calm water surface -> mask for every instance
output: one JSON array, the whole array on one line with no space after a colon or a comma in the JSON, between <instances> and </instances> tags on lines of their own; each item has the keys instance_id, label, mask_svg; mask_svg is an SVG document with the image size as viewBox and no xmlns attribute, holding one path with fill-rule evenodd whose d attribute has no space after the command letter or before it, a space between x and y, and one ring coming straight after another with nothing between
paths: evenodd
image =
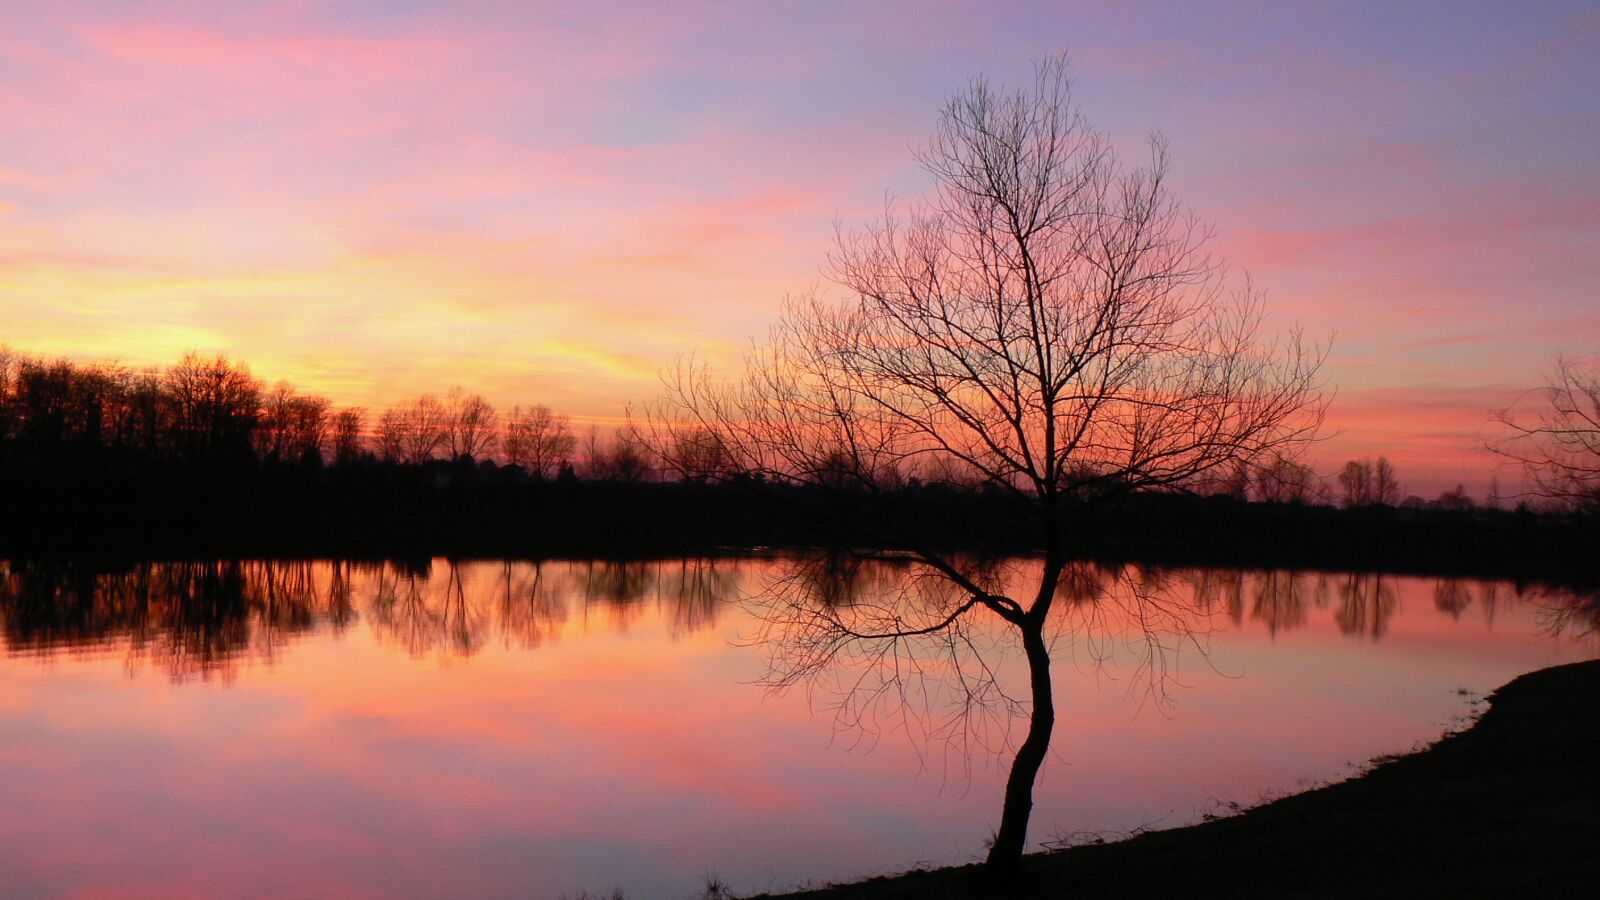
<instances>
[{"instance_id":1,"label":"calm water surface","mask_svg":"<svg viewBox=\"0 0 1600 900\"><path fill-rule=\"evenodd\" d=\"M976 858L997 820L1005 760L988 751L1006 738L996 721L955 746L923 740L930 723L879 709L868 730L838 726L829 683L772 697L755 684L766 669L748 599L769 588L789 564L782 560L389 564L278 562L138 565L110 574L72 566L0 563L0 896L362 895L570 896L621 888L631 897L691 897L710 873L745 893ZM1152 696L1144 649L1117 602L1063 621L1058 645L1056 742L1039 787L1032 834L1038 842L1193 821L1229 801L1247 801L1349 773L1351 764L1435 738L1470 711L1472 698L1525 671L1596 655L1594 599L1500 583L1365 575L1184 571L1135 575L1194 624L1189 638L1163 637L1166 687ZM856 572L856 594L892 589L899 571ZM991 650L1004 681L1021 668Z\"/></svg>"}]
</instances>

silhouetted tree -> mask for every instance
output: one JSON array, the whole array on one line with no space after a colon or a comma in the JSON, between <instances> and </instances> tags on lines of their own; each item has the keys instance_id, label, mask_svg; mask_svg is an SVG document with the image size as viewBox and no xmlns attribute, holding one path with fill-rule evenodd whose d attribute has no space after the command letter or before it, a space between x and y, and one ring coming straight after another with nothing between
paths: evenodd
<instances>
[{"instance_id":1,"label":"silhouetted tree","mask_svg":"<svg viewBox=\"0 0 1600 900\"><path fill-rule=\"evenodd\" d=\"M1309 466L1282 455L1274 454L1270 460L1259 468L1255 476L1255 496L1259 501L1275 503L1301 503L1314 502L1321 499L1321 484L1316 474Z\"/></svg>"},{"instance_id":2,"label":"silhouetted tree","mask_svg":"<svg viewBox=\"0 0 1600 900\"><path fill-rule=\"evenodd\" d=\"M1385 457L1379 456L1375 463L1370 460L1354 460L1347 462L1339 474L1338 479L1342 492L1343 505L1349 508L1372 505L1399 505L1404 492L1395 474L1394 468Z\"/></svg>"},{"instance_id":3,"label":"silhouetted tree","mask_svg":"<svg viewBox=\"0 0 1600 900\"><path fill-rule=\"evenodd\" d=\"M232 363L223 355L207 358L189 352L175 365L168 369L164 381L164 391L170 411L172 433L177 451L186 458L207 459L244 458L249 455L260 408L260 387L245 365Z\"/></svg>"},{"instance_id":4,"label":"silhouetted tree","mask_svg":"<svg viewBox=\"0 0 1600 900\"><path fill-rule=\"evenodd\" d=\"M303 463L320 464L324 461L323 453L331 425L330 418L331 403L325 398L313 396L299 396L291 406L291 427L289 448L293 459Z\"/></svg>"},{"instance_id":5,"label":"silhouetted tree","mask_svg":"<svg viewBox=\"0 0 1600 900\"><path fill-rule=\"evenodd\" d=\"M1458 484L1455 489L1441 493L1434 504L1437 509L1450 512L1468 512L1475 509L1476 505L1466 490L1464 484Z\"/></svg>"},{"instance_id":6,"label":"silhouetted tree","mask_svg":"<svg viewBox=\"0 0 1600 900\"><path fill-rule=\"evenodd\" d=\"M405 450L406 421L403 413L395 408L384 411L380 418L376 433L376 449L379 457L384 463L394 464L399 462L404 458Z\"/></svg>"},{"instance_id":7,"label":"silhouetted tree","mask_svg":"<svg viewBox=\"0 0 1600 900\"><path fill-rule=\"evenodd\" d=\"M255 432L255 441L258 455L265 462L319 462L330 425L329 416L330 403L324 398L298 394L292 385L281 380L263 399L260 421Z\"/></svg>"},{"instance_id":8,"label":"silhouetted tree","mask_svg":"<svg viewBox=\"0 0 1600 900\"><path fill-rule=\"evenodd\" d=\"M1574 509L1600 508L1600 361L1561 358L1543 387L1527 393L1516 403L1493 414L1503 433L1488 445L1492 451L1519 464L1527 476L1530 495Z\"/></svg>"},{"instance_id":9,"label":"silhouetted tree","mask_svg":"<svg viewBox=\"0 0 1600 900\"><path fill-rule=\"evenodd\" d=\"M920 667L894 665L918 646L956 663L957 695L982 702L1002 697L962 621L979 611L1013 626L1030 670L1029 726L1012 765L987 871L1002 880L1016 873L1025 844L1035 778L1046 755L1055 721L1047 623L1068 571L1071 511L1137 490L1183 490L1235 463L1290 448L1312 437L1323 409L1315 377L1321 359L1294 335L1275 343L1260 338L1261 299L1250 286L1229 294L1218 265L1203 251L1207 230L1168 196L1166 141L1154 137L1144 166L1124 167L1107 137L1086 124L1073 104L1062 60L1043 65L1031 90L1004 95L979 78L947 102L934 138L918 159L938 183L930 200L902 220L892 210L865 232L841 233L828 272L849 294L841 303L809 295L789 304L767 343L749 353L742 381L716 382L703 367L684 364L651 419L653 448L663 458L683 435L712 435L742 483L805 496L819 491L835 505L805 508L865 546L905 548L894 556L928 578L913 578L917 588L869 603L772 602L765 610L776 651L769 682L778 689L819 675L839 660L861 660L877 678L859 681L883 692ZM1045 550L1027 586L1001 584L985 561L950 556L922 544L918 524L872 498L933 471L958 471L960 480L1010 498Z\"/></svg>"},{"instance_id":10,"label":"silhouetted tree","mask_svg":"<svg viewBox=\"0 0 1600 900\"><path fill-rule=\"evenodd\" d=\"M1242 501L1249 500L1253 478L1248 460L1239 459L1227 466L1221 468L1214 473L1208 473L1211 490L1214 494Z\"/></svg>"},{"instance_id":11,"label":"silhouetted tree","mask_svg":"<svg viewBox=\"0 0 1600 900\"><path fill-rule=\"evenodd\" d=\"M400 434L401 452L404 461L414 464L424 463L434 458L437 452L446 445L450 419L448 409L433 394L423 394L409 407L402 411L400 420L401 428Z\"/></svg>"},{"instance_id":12,"label":"silhouetted tree","mask_svg":"<svg viewBox=\"0 0 1600 900\"><path fill-rule=\"evenodd\" d=\"M730 470L729 454L716 433L702 430L684 429L675 434L662 459L667 471L680 478L691 480L707 480L716 478Z\"/></svg>"},{"instance_id":13,"label":"silhouetted tree","mask_svg":"<svg viewBox=\"0 0 1600 900\"><path fill-rule=\"evenodd\" d=\"M64 442L101 443L105 411L115 387L114 381L98 369L77 367L68 360L46 361L23 358L15 365L10 400L13 433L16 438L42 445L60 444Z\"/></svg>"},{"instance_id":14,"label":"silhouetted tree","mask_svg":"<svg viewBox=\"0 0 1600 900\"><path fill-rule=\"evenodd\" d=\"M571 434L567 417L553 414L545 405L532 405L525 410L519 406L514 406L505 423L502 449L507 462L524 468L537 478L553 478L569 462L576 447L576 438Z\"/></svg>"},{"instance_id":15,"label":"silhouetted tree","mask_svg":"<svg viewBox=\"0 0 1600 900\"><path fill-rule=\"evenodd\" d=\"M1379 455L1373 469L1373 479L1374 503L1392 506L1399 502L1403 494L1403 489L1396 475L1394 468L1385 457Z\"/></svg>"},{"instance_id":16,"label":"silhouetted tree","mask_svg":"<svg viewBox=\"0 0 1600 900\"><path fill-rule=\"evenodd\" d=\"M649 471L649 449L640 431L631 424L616 429L609 442L601 437L598 428L591 426L585 446L582 464L582 476L592 480L626 482L643 481Z\"/></svg>"},{"instance_id":17,"label":"silhouetted tree","mask_svg":"<svg viewBox=\"0 0 1600 900\"><path fill-rule=\"evenodd\" d=\"M158 370L132 371L120 370L117 375L120 385L115 394L114 404L108 414L108 438L113 444L150 456L162 454L167 439L161 375Z\"/></svg>"},{"instance_id":18,"label":"silhouetted tree","mask_svg":"<svg viewBox=\"0 0 1600 900\"><path fill-rule=\"evenodd\" d=\"M357 407L348 407L341 410L335 415L332 428L332 440L334 461L341 465L347 465L359 459L363 451L363 434L365 426L365 409Z\"/></svg>"},{"instance_id":19,"label":"silhouetted tree","mask_svg":"<svg viewBox=\"0 0 1600 900\"><path fill-rule=\"evenodd\" d=\"M0 344L0 441L10 437L12 419L10 401L17 359L16 354L6 344Z\"/></svg>"},{"instance_id":20,"label":"silhouetted tree","mask_svg":"<svg viewBox=\"0 0 1600 900\"><path fill-rule=\"evenodd\" d=\"M481 458L492 452L496 440L498 421L498 415L492 404L479 394L468 394L459 387L455 387L447 394L446 403L448 418L448 443L452 459L471 458Z\"/></svg>"},{"instance_id":21,"label":"silhouetted tree","mask_svg":"<svg viewBox=\"0 0 1600 900\"><path fill-rule=\"evenodd\" d=\"M295 398L294 388L287 381L280 381L263 397L260 420L254 434L256 454L265 461L275 462L285 457L292 424L291 406Z\"/></svg>"},{"instance_id":22,"label":"silhouetted tree","mask_svg":"<svg viewBox=\"0 0 1600 900\"><path fill-rule=\"evenodd\" d=\"M1346 463L1339 473L1338 480L1342 491L1343 505L1348 508L1372 504L1372 469L1369 462L1352 460Z\"/></svg>"}]
</instances>

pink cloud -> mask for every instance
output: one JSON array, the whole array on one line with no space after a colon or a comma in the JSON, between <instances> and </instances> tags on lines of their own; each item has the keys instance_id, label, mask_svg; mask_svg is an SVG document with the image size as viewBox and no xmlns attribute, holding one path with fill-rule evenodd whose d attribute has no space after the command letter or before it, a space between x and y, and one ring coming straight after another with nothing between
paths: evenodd
<instances>
[{"instance_id":1,"label":"pink cloud","mask_svg":"<svg viewBox=\"0 0 1600 900\"><path fill-rule=\"evenodd\" d=\"M296 34L240 38L194 27L125 24L86 27L79 33L88 44L118 61L158 69L201 73L207 79L253 83L284 77L336 78L346 82L379 82L416 78L436 69L447 55L463 49L443 39L417 36L376 38L328 34Z\"/></svg>"},{"instance_id":2,"label":"pink cloud","mask_svg":"<svg viewBox=\"0 0 1600 900\"><path fill-rule=\"evenodd\" d=\"M1536 240L1552 232L1600 228L1600 201L1581 196L1535 201L1522 195L1496 198L1481 198L1469 204L1452 204L1434 212L1348 226L1317 228L1273 228L1233 229L1229 238L1242 246L1240 256L1257 265L1303 265L1380 262L1388 266L1403 262L1429 264L1442 255L1458 260L1467 249L1490 245L1501 245Z\"/></svg>"},{"instance_id":3,"label":"pink cloud","mask_svg":"<svg viewBox=\"0 0 1600 900\"><path fill-rule=\"evenodd\" d=\"M1493 430L1489 413L1513 400L1526 385L1477 384L1473 385L1399 385L1339 391L1329 412L1330 439L1311 448L1322 474L1329 476L1347 459L1383 455L1395 464L1408 490L1430 497L1462 480L1479 491L1495 469L1494 459L1482 448Z\"/></svg>"}]
</instances>

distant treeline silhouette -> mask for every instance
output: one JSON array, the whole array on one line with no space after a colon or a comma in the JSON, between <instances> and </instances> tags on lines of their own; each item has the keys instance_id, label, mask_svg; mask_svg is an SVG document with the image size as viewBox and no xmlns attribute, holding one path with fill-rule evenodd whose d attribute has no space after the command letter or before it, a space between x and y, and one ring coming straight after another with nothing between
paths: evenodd
<instances>
[{"instance_id":1,"label":"distant treeline silhouette","mask_svg":"<svg viewBox=\"0 0 1600 900\"><path fill-rule=\"evenodd\" d=\"M340 407L281 380L269 388L241 362L191 352L166 368L136 369L110 363L86 364L27 356L0 345L0 444L8 464L39 464L46 459L75 459L115 465L119 460L172 461L215 467L430 466L441 462L485 464L490 474L509 467L511 480L571 478L627 482L670 479L716 466L705 448L686 442L666 450L672 458L653 463L642 434L627 426L606 437L592 427L581 447L568 418L536 403L502 412L480 394L454 387L442 396L430 393L372 416L365 407ZM1478 505L1460 486L1432 501L1404 494L1392 463L1381 457L1347 462L1330 483L1300 461L1278 457L1256 465L1239 464L1195 487L1201 492L1260 502L1471 510ZM1499 506L1498 489L1492 488L1485 505Z\"/></svg>"},{"instance_id":2,"label":"distant treeline silhouette","mask_svg":"<svg viewBox=\"0 0 1600 900\"><path fill-rule=\"evenodd\" d=\"M895 522L899 539L994 554L1037 551L1023 511L1007 492L909 476L873 492L765 485L755 492L734 477L717 480L682 475L714 467L692 443L653 452L635 429L577 439L567 418L536 404L501 412L481 396L458 389L369 416L282 383L267 389L243 363L191 353L163 370L45 360L0 350L0 556L100 554L146 556L274 555L659 556L770 546L851 546L874 542L873 522ZM1305 465L1288 459L1232 470L1186 492L1145 492L1063 513L1077 555L1190 564L1299 566L1562 578L1593 555L1594 525L1583 518L1474 504L1459 488L1435 501L1404 499L1392 466L1381 458L1350 462L1338 476L1338 495Z\"/></svg>"},{"instance_id":3,"label":"distant treeline silhouette","mask_svg":"<svg viewBox=\"0 0 1600 900\"><path fill-rule=\"evenodd\" d=\"M634 432L624 429L607 442L595 431L581 451L568 419L543 405L515 406L503 414L481 395L454 388L443 397L426 393L412 402L371 416L364 407L335 407L327 398L303 392L284 380L270 387L254 377L245 363L192 353L165 368L135 369L115 364L79 364L67 359L47 360L14 352L0 344L0 438L13 454L109 451L137 458L228 465L246 463L320 466L371 463L421 465L440 460L493 461L518 468L533 478L555 478L565 473L603 479L643 477L645 456Z\"/></svg>"}]
</instances>

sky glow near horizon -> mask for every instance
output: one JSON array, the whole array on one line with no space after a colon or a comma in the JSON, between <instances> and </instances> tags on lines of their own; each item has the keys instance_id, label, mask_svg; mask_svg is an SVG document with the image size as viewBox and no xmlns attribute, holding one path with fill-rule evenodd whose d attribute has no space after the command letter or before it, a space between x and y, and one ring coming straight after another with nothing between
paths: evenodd
<instances>
[{"instance_id":1,"label":"sky glow near horizon","mask_svg":"<svg viewBox=\"0 0 1600 900\"><path fill-rule=\"evenodd\" d=\"M747 341L762 336L785 297L817 286L834 224L867 221L889 192L913 198L930 183L912 160L944 97L981 72L1000 84L1023 84L1035 59L1068 50L1081 107L1131 157L1152 129L1171 139L1174 193L1216 227L1211 249L1266 290L1271 321L1334 342L1324 374L1337 392L1315 461L1325 476L1350 456L1388 454L1410 490L1429 496L1462 480L1480 494L1495 465L1481 450L1490 411L1538 384L1557 355L1600 357L1600 10L1594 4L1190 5L659 4L605 8L592 4L309 2L210 8L171 4L18 2L0 10L0 342L28 353L156 366L193 349L241 358L264 380L285 379L337 402L379 408L460 384L503 404L543 402L581 422L611 422L659 393L658 373L685 352L730 367Z\"/></svg>"}]
</instances>

